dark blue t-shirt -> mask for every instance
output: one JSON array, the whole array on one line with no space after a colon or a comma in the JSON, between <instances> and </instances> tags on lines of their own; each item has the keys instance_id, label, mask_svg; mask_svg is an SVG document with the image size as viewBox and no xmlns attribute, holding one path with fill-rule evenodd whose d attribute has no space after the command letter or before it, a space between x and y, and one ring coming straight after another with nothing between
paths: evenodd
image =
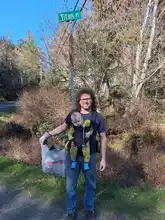
<instances>
[{"instance_id":1,"label":"dark blue t-shirt","mask_svg":"<svg viewBox=\"0 0 165 220\"><path fill-rule=\"evenodd\" d=\"M96 152L96 136L97 132L99 134L105 132L106 132L106 128L105 121L103 117L100 113L96 112L95 112L93 117L92 115L92 111L91 113L85 114L81 114L84 120L90 120L94 119L94 131L90 138L90 153L92 154ZM76 143L76 145L81 145L83 141L83 130L82 126L78 126L80 127L75 127L76 130L74 134L75 139ZM65 121L66 123L69 127L72 126L71 117L72 112L71 111L67 117L66 117ZM84 155L82 154L82 150L80 147L78 153L80 155ZM85 131L88 132L88 130Z\"/></svg>"}]
</instances>

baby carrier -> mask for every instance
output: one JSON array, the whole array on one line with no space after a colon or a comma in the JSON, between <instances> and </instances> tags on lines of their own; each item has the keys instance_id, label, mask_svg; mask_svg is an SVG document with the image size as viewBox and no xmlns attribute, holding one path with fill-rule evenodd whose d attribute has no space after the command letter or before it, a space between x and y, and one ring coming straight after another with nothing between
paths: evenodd
<instances>
[{"instance_id":1,"label":"baby carrier","mask_svg":"<svg viewBox=\"0 0 165 220\"><path fill-rule=\"evenodd\" d=\"M75 123L71 122L71 125L68 130L68 140L66 146L66 148L69 152L70 150L70 156L72 161L71 168L73 168L73 170L76 166L76 161L78 153L79 147L80 149L81 147L84 158L84 170L88 170L89 168L90 154L91 136L95 133L97 136L96 119L97 113L96 111L92 111L90 121L89 119L83 120L82 118L82 122L80 126L76 126ZM72 110L72 115L75 111L78 115L79 113L78 117L82 117L79 112L78 113L75 109L73 112ZM98 153L98 141L96 141L96 145L97 151Z\"/></svg>"}]
</instances>

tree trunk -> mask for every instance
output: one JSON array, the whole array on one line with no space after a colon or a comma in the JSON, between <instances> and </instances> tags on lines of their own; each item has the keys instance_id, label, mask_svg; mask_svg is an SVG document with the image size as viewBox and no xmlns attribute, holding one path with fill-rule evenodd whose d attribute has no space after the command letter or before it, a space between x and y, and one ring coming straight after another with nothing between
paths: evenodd
<instances>
[{"instance_id":1,"label":"tree trunk","mask_svg":"<svg viewBox=\"0 0 165 220\"><path fill-rule=\"evenodd\" d=\"M152 2L153 1L149 0L147 7L146 14L140 33L140 41L137 46L136 57L135 68L135 72L133 76L133 84L132 91L134 99L138 99L140 98L140 94L145 81L148 76L147 71L148 67L148 63L150 59L151 55L152 48L153 44L154 37L155 35L156 17L157 8L158 4L158 0L154 0L154 6L152 15L150 13L150 17L152 16L152 27L150 32L150 36L148 46L146 53L145 59L143 65L142 62L142 56L143 48L144 34L145 30L146 32L146 27L147 21L149 17L150 7L151 9Z\"/></svg>"}]
</instances>

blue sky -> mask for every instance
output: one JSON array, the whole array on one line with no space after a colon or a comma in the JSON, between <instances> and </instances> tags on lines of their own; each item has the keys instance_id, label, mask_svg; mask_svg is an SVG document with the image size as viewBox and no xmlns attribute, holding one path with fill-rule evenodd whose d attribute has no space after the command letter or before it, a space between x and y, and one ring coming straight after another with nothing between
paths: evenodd
<instances>
[{"instance_id":1,"label":"blue sky","mask_svg":"<svg viewBox=\"0 0 165 220\"><path fill-rule=\"evenodd\" d=\"M54 21L55 25L59 24L58 23L58 18L57 14L66 10L72 10L76 4L76 0L4 0L0 0L0 37L5 36L3 37L7 37L8 33L10 32L12 37L12 41L16 44L18 39L25 39L27 34L28 29L30 29L34 37L37 44L38 45L42 46L42 42L40 40L42 33L40 26L45 23L44 22L45 18L46 17L52 21ZM78 5L78 9L80 9L82 2L81 0L80 0L80 4ZM67 2L67 5L64 3Z\"/></svg>"}]
</instances>

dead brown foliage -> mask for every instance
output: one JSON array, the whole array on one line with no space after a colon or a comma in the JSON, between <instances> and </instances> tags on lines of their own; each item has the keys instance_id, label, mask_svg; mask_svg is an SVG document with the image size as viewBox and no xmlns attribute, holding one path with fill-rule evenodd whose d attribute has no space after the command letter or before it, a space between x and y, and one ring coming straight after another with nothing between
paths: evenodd
<instances>
[{"instance_id":1,"label":"dead brown foliage","mask_svg":"<svg viewBox=\"0 0 165 220\"><path fill-rule=\"evenodd\" d=\"M30 128L38 122L44 120L51 122L55 126L59 125L69 112L71 106L68 94L67 93L62 91L57 88L53 88L45 89L47 88L43 88L39 89L26 91L23 94L20 98L19 105L19 112L11 119L19 123L20 123L26 127Z\"/></svg>"},{"instance_id":2,"label":"dead brown foliage","mask_svg":"<svg viewBox=\"0 0 165 220\"><path fill-rule=\"evenodd\" d=\"M151 128L146 131L144 137L143 135L143 140L141 145L138 146L139 150L138 151L137 159L143 166L147 181L151 182L151 184L155 187L164 187L165 185L165 134L162 130L158 128L152 129Z\"/></svg>"},{"instance_id":3,"label":"dead brown foliage","mask_svg":"<svg viewBox=\"0 0 165 220\"><path fill-rule=\"evenodd\" d=\"M117 181L122 184L134 186L134 185L139 186L143 185L144 182L150 182L153 187L165 187L165 133L161 129L157 128L146 128L138 132L137 129L131 137L125 144L124 149L120 151L115 151L117 150L109 148L107 155L107 160L108 166L102 177L103 178ZM118 134L116 138L120 138ZM114 135L113 140L114 142Z\"/></svg>"},{"instance_id":4,"label":"dead brown foliage","mask_svg":"<svg viewBox=\"0 0 165 220\"><path fill-rule=\"evenodd\" d=\"M142 186L145 180L145 173L143 169L143 165L137 161L130 158L123 157L123 155L118 152L116 152L113 150L108 150L107 155L107 166L106 170L102 173L99 173L100 177L104 179L112 181L116 181L121 184L123 185L132 186Z\"/></svg>"},{"instance_id":5,"label":"dead brown foliage","mask_svg":"<svg viewBox=\"0 0 165 220\"><path fill-rule=\"evenodd\" d=\"M127 132L131 130L143 130L143 129L151 127L156 119L156 113L153 105L150 101L146 100L142 103L137 102L132 106L127 107L122 104L118 104L118 105L114 107L114 113L113 117L111 112L110 115L110 122L108 125L108 134L116 134L116 135L120 133Z\"/></svg>"},{"instance_id":6,"label":"dead brown foliage","mask_svg":"<svg viewBox=\"0 0 165 220\"><path fill-rule=\"evenodd\" d=\"M43 123L46 123L48 130L54 128L60 124L65 118L69 112L71 105L68 94L62 91L57 88L46 89L45 87L40 89L25 91L20 98L19 105L19 112L13 115L10 119L7 124L2 127L2 131L0 137L0 154L16 160L22 161L26 163L33 164L40 164L41 160L41 149L39 141L39 137L34 134L33 131L36 130L36 131L41 127ZM44 127L40 132L40 133L44 132Z\"/></svg>"},{"instance_id":7,"label":"dead brown foliage","mask_svg":"<svg viewBox=\"0 0 165 220\"><path fill-rule=\"evenodd\" d=\"M13 160L16 160L21 161L28 164L36 165L40 165L41 163L41 147L39 143L38 138L34 137L30 139L25 141L24 141L18 138L10 138L6 144L7 144L5 152L5 156Z\"/></svg>"},{"instance_id":8,"label":"dead brown foliage","mask_svg":"<svg viewBox=\"0 0 165 220\"><path fill-rule=\"evenodd\" d=\"M114 180L127 185L140 185L148 180L154 187L161 187L165 186L165 132L162 125L156 124L157 118L157 114L154 106L148 101L145 102L137 104L135 104L133 109L121 112L123 113L114 112L116 113L110 125L109 134L109 149L107 154L107 158L108 166L106 170L102 175L102 177L110 180ZM119 148L118 144L123 145ZM116 146L118 149L115 149Z\"/></svg>"}]
</instances>

